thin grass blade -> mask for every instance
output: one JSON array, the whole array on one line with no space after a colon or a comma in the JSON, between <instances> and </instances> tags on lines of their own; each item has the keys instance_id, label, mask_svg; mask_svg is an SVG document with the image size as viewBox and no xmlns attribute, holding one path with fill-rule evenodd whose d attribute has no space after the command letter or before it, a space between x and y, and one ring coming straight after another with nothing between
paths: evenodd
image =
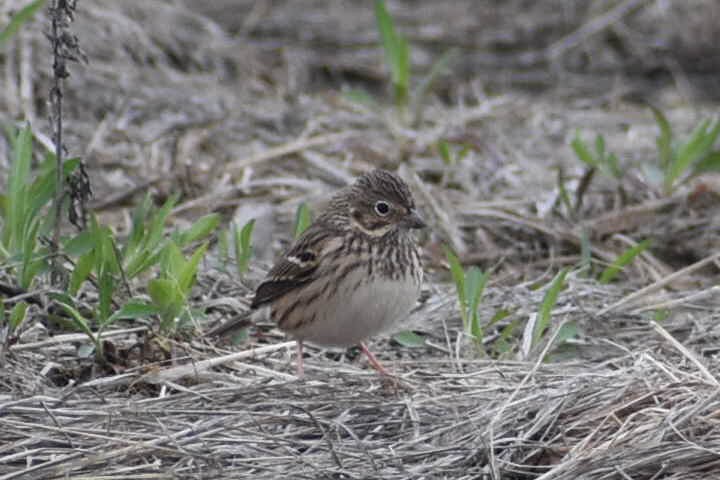
<instances>
[{"instance_id":1,"label":"thin grass blade","mask_svg":"<svg viewBox=\"0 0 720 480\"><path fill-rule=\"evenodd\" d=\"M598 280L602 284L608 284L622 271L624 267L631 263L634 259L651 245L651 239L646 239L627 249L608 267L603 271Z\"/></svg>"}]
</instances>

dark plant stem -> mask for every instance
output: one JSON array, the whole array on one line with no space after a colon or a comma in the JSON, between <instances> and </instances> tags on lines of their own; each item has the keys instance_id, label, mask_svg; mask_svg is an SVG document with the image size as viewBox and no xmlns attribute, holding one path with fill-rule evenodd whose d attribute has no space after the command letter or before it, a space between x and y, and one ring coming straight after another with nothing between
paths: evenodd
<instances>
[{"instance_id":1,"label":"dark plant stem","mask_svg":"<svg viewBox=\"0 0 720 480\"><path fill-rule=\"evenodd\" d=\"M51 39L53 58L53 75L54 83L50 93L50 99L53 111L53 124L56 160L56 177L54 207L54 223L53 240L51 246L51 251L53 260L52 267L52 282L55 286L62 281L61 260L59 253L62 213L62 207L64 192L62 122L63 79L66 74L65 61L61 53L61 23L65 8L63 0L53 0L50 10L51 20Z\"/></svg>"}]
</instances>

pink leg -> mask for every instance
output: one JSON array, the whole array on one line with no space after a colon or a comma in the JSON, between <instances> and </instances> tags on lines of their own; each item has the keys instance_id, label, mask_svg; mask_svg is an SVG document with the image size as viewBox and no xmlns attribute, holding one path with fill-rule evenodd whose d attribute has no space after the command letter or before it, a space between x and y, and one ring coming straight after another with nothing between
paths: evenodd
<instances>
[{"instance_id":1,"label":"pink leg","mask_svg":"<svg viewBox=\"0 0 720 480\"><path fill-rule=\"evenodd\" d=\"M303 360L303 343L301 340L297 340L297 357L296 361L297 371L297 377L301 379L304 375Z\"/></svg>"},{"instance_id":2,"label":"pink leg","mask_svg":"<svg viewBox=\"0 0 720 480\"><path fill-rule=\"evenodd\" d=\"M362 351L367 357L369 362L380 374L392 377L393 375L387 370L381 364L363 341L359 345Z\"/></svg>"}]
</instances>

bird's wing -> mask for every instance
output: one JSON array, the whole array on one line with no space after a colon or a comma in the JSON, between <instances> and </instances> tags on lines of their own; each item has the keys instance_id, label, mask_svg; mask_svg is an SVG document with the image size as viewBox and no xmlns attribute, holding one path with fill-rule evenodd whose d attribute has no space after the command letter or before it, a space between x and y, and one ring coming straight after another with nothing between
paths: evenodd
<instances>
[{"instance_id":1,"label":"bird's wing","mask_svg":"<svg viewBox=\"0 0 720 480\"><path fill-rule=\"evenodd\" d=\"M325 226L319 225L312 225L288 249L269 272L265 280L258 286L251 307L256 308L270 302L302 285L314 279L320 262L321 255L326 246L331 234Z\"/></svg>"}]
</instances>

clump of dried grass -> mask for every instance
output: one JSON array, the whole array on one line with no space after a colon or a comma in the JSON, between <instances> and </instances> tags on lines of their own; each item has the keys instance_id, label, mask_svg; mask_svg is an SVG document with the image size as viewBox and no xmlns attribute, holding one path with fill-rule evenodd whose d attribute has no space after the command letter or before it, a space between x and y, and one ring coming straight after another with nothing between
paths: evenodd
<instances>
[{"instance_id":1,"label":"clump of dried grass","mask_svg":"<svg viewBox=\"0 0 720 480\"><path fill-rule=\"evenodd\" d=\"M382 386L374 375L340 368L314 372L305 382L288 381L249 371L163 386L156 396L130 398L110 387L56 389L18 399L3 398L0 407L4 443L0 450L0 478L80 478L101 472L114 478L385 478L477 478L485 473L504 478L687 478L718 473L720 444L716 419L720 404L717 381L703 376L682 357L647 350L592 367L580 363L537 365L513 362L463 361L464 374L454 373L448 361L415 361L398 366L404 386L397 390ZM149 388L136 383L137 392Z\"/></svg>"}]
</instances>

